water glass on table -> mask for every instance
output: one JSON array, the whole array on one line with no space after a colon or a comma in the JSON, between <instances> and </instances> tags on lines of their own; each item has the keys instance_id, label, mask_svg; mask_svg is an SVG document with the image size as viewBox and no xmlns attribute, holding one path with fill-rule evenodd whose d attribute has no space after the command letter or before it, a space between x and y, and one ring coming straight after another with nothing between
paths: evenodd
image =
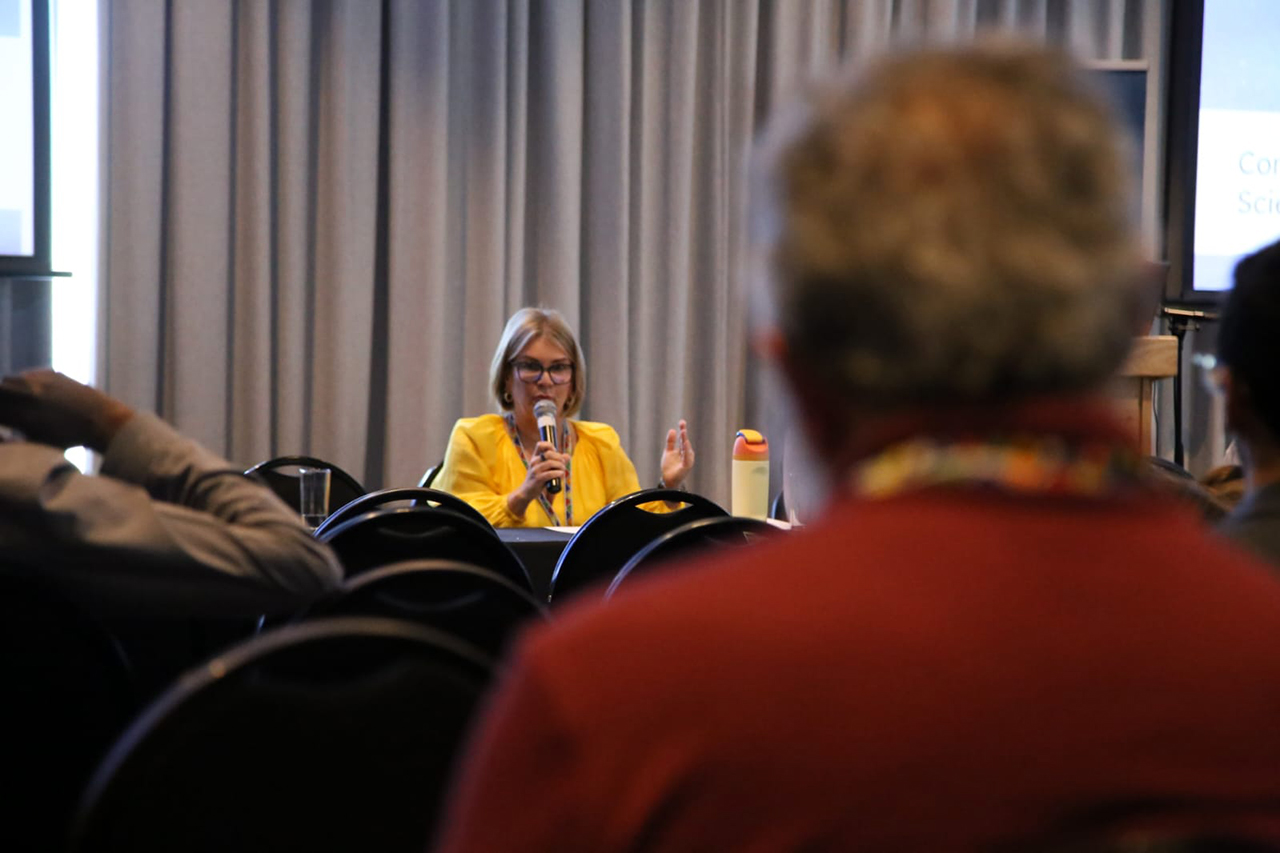
<instances>
[{"instance_id":1,"label":"water glass on table","mask_svg":"<svg viewBox=\"0 0 1280 853\"><path fill-rule=\"evenodd\" d=\"M313 530L321 524L329 514L331 471L327 468L318 468L304 467L299 469L300 505L300 512L305 523Z\"/></svg>"}]
</instances>

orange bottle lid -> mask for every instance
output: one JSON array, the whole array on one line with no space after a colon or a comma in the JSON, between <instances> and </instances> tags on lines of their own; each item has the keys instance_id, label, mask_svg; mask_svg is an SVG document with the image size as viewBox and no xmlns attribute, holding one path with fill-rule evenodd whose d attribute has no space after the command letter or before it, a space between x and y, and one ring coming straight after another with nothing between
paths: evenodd
<instances>
[{"instance_id":1,"label":"orange bottle lid","mask_svg":"<svg viewBox=\"0 0 1280 853\"><path fill-rule=\"evenodd\" d=\"M733 460L738 461L767 461L769 457L768 444L764 436L759 431L748 429L742 429L737 432L733 452Z\"/></svg>"}]
</instances>

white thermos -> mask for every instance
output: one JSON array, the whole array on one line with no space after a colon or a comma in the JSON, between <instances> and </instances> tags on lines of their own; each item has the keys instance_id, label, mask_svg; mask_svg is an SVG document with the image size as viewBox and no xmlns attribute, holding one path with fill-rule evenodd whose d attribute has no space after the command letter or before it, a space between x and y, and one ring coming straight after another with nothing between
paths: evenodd
<instances>
[{"instance_id":1,"label":"white thermos","mask_svg":"<svg viewBox=\"0 0 1280 853\"><path fill-rule=\"evenodd\" d=\"M768 443L762 434L754 429L738 430L733 450L731 511L733 515L767 520L769 512L769 460Z\"/></svg>"}]
</instances>

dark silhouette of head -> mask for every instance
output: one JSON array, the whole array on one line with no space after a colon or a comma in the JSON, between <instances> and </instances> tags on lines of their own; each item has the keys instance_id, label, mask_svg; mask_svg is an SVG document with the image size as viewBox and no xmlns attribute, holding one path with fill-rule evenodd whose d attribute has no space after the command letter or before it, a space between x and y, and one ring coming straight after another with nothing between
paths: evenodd
<instances>
[{"instance_id":1,"label":"dark silhouette of head","mask_svg":"<svg viewBox=\"0 0 1280 853\"><path fill-rule=\"evenodd\" d=\"M1240 260L1235 270L1235 284L1224 306L1218 340L1218 360L1230 373L1228 393L1228 417L1231 427L1252 443L1264 438L1280 443L1280 365L1280 241Z\"/></svg>"}]
</instances>

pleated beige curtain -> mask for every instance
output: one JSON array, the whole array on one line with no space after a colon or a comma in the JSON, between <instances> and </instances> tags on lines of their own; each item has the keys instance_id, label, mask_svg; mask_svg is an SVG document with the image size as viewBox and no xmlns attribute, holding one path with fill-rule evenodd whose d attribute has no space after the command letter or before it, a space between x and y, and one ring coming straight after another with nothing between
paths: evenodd
<instances>
[{"instance_id":1,"label":"pleated beige curtain","mask_svg":"<svg viewBox=\"0 0 1280 853\"><path fill-rule=\"evenodd\" d=\"M330 459L375 486L411 484L442 455L453 419L490 410L486 370L505 317L526 303L558 307L578 330L589 368L584 416L616 426L645 483L656 482L661 440L679 416L687 417L700 456L691 487L723 502L729 498L729 448L736 428L772 423L770 398L746 349L741 230L746 145L778 101L842 61L899 41L966 38L982 27L1019 29L1094 58L1153 58L1152 17L1164 15L1160 0L260 0L110 0L106 26L107 197L101 372L108 390L167 419L244 466L277 454L304 452Z\"/></svg>"}]
</instances>

